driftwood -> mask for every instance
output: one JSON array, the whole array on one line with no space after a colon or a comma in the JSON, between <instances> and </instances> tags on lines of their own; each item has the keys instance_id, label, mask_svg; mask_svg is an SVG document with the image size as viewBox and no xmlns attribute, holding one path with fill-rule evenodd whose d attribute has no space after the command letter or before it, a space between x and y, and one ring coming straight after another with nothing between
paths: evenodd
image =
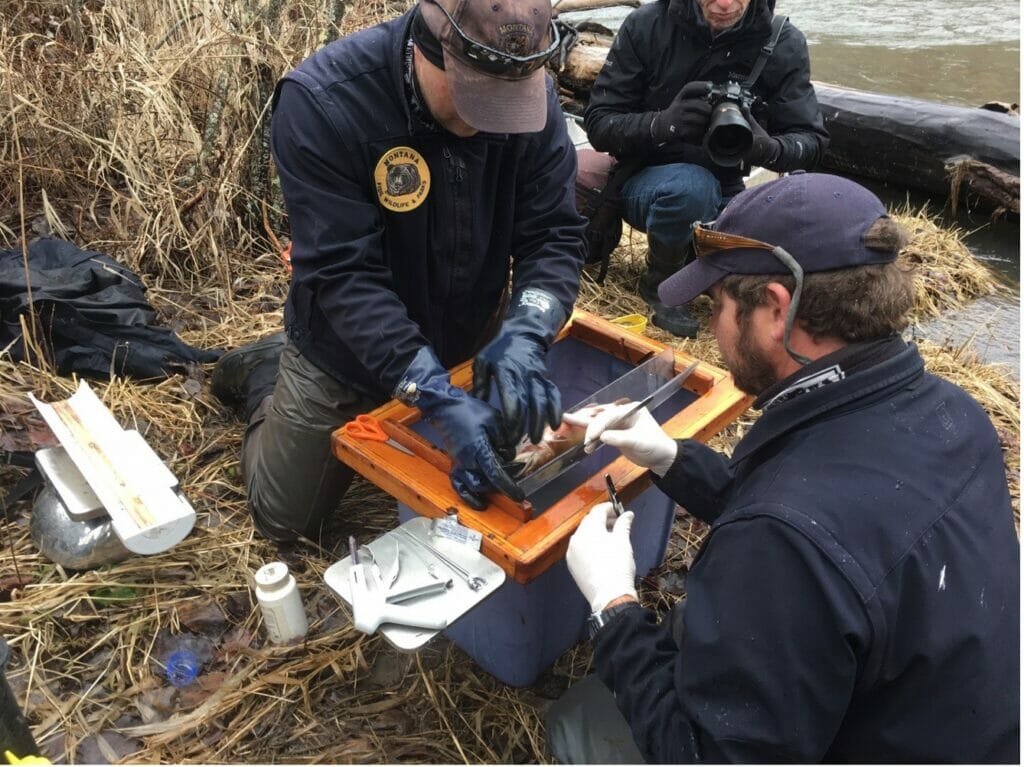
<instances>
[{"instance_id":1,"label":"driftwood","mask_svg":"<svg viewBox=\"0 0 1024 767\"><path fill-rule=\"evenodd\" d=\"M636 8L640 6L640 0L557 0L552 5L553 12L556 16L561 13L592 10L611 7L624 6Z\"/></svg>"},{"instance_id":2,"label":"driftwood","mask_svg":"<svg viewBox=\"0 0 1024 767\"><path fill-rule=\"evenodd\" d=\"M1019 212L1020 118L1012 112L1006 114L986 108L952 106L929 101L854 90L816 83L815 88L832 141L818 169L880 180L949 200L953 208L963 199L994 211L994 215ZM602 44L575 45L556 72L567 112L580 113L609 50Z\"/></svg>"},{"instance_id":3,"label":"driftwood","mask_svg":"<svg viewBox=\"0 0 1024 767\"><path fill-rule=\"evenodd\" d=\"M569 53L557 74L558 83L575 95L588 94L595 80L603 65L608 52L608 48L600 45L577 45Z\"/></svg>"},{"instance_id":4,"label":"driftwood","mask_svg":"<svg viewBox=\"0 0 1024 767\"><path fill-rule=\"evenodd\" d=\"M945 166L950 178L950 202L955 214L962 190L966 198L968 192L997 206L993 213L993 218L1008 212L1019 215L1020 180L1018 176L1000 170L990 165L968 158L954 158L954 161Z\"/></svg>"}]
</instances>

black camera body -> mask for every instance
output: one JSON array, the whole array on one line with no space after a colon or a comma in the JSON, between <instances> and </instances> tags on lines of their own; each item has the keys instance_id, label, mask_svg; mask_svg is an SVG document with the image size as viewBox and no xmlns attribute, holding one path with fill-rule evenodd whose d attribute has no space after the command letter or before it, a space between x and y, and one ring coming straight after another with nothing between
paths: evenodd
<instances>
[{"instance_id":1,"label":"black camera body","mask_svg":"<svg viewBox=\"0 0 1024 767\"><path fill-rule=\"evenodd\" d=\"M750 90L734 79L721 83L708 85L708 91L705 97L713 107L703 142L703 147L712 161L719 166L734 167L742 164L743 158L751 147L753 140L752 130L743 112L752 108L756 98Z\"/></svg>"}]
</instances>

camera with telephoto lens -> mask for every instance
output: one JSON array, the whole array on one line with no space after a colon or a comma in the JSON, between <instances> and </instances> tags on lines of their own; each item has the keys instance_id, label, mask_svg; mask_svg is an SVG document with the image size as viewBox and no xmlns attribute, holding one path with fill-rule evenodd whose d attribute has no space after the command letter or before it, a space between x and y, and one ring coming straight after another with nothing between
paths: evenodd
<instances>
[{"instance_id":1,"label":"camera with telephoto lens","mask_svg":"<svg viewBox=\"0 0 1024 767\"><path fill-rule=\"evenodd\" d=\"M756 97L750 91L738 82L731 80L724 83L708 85L708 91L705 97L713 107L703 142L703 146L711 160L719 166L731 167L740 165L753 143L753 136L751 128L743 113L745 109L749 111Z\"/></svg>"}]
</instances>

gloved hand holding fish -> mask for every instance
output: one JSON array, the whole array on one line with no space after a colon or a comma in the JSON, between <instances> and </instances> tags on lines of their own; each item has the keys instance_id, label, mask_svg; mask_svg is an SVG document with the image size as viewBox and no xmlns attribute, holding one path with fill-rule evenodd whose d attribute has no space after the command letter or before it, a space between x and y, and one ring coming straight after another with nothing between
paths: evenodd
<instances>
[{"instance_id":1,"label":"gloved hand holding fish","mask_svg":"<svg viewBox=\"0 0 1024 767\"><path fill-rule=\"evenodd\" d=\"M628 402L601 406L594 414L585 414L581 411L564 414L562 426L568 429L583 430L582 440L586 446L586 452L591 453L603 444L614 446L632 462L649 469L659 476L665 475L675 459L678 448L676 441L666 434L646 407L635 409L636 402Z\"/></svg>"},{"instance_id":2,"label":"gloved hand holding fish","mask_svg":"<svg viewBox=\"0 0 1024 767\"><path fill-rule=\"evenodd\" d=\"M517 447L512 467L516 476L525 477L558 456L583 443L588 433L588 426L603 413L618 407L627 400L623 399L614 403L585 405L570 413L566 412L557 428L545 427L540 441L536 443L531 442L529 435L523 438Z\"/></svg>"}]
</instances>

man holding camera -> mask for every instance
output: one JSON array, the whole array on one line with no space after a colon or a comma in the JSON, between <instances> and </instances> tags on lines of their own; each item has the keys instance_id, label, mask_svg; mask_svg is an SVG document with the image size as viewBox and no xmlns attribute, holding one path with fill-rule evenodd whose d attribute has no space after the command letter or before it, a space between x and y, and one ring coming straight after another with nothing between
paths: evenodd
<instances>
[{"instance_id":1,"label":"man holding camera","mask_svg":"<svg viewBox=\"0 0 1024 767\"><path fill-rule=\"evenodd\" d=\"M569 541L566 559L572 576L590 605L595 674L572 688L548 713L549 742L560 761L578 763L1019 763L1020 554L1000 441L988 415L963 389L927 372L917 348L901 339L913 301L913 276L896 260L906 236L874 194L846 178L801 172L745 190L733 198L715 222L694 227L695 260L660 285L659 294L671 306L707 293L713 301L712 330L737 387L753 395L762 414L727 457L696 440L672 440L644 408L632 414L628 403L609 409L589 425L584 439L617 447L627 459L650 470L658 487L711 528L685 579L686 596L663 622L637 602L630 511L615 519L607 502L594 506Z\"/></svg>"},{"instance_id":2,"label":"man holding camera","mask_svg":"<svg viewBox=\"0 0 1024 767\"><path fill-rule=\"evenodd\" d=\"M354 475L331 454L330 434L338 426L394 397L417 407L440 436L452 462L451 485L466 504L482 510L491 491L522 499L502 460L525 433L538 442L546 423L556 427L561 417L559 394L547 377L546 350L572 310L582 263L584 222L572 203L577 160L545 63L561 44L548 0L422 0L402 16L334 42L310 56L279 83L273 103L272 148L290 221L292 278L284 314L286 333L226 353L213 373L212 391L248 420L241 458L250 509L259 532L276 541L315 537ZM451 385L447 369L475 355L473 393ZM500 408L487 403L494 384Z\"/></svg>"},{"instance_id":3,"label":"man holding camera","mask_svg":"<svg viewBox=\"0 0 1024 767\"><path fill-rule=\"evenodd\" d=\"M585 116L585 128L593 148L612 154L629 176L621 186L620 197L623 218L634 228L648 234L647 268L639 283L639 294L654 309L654 324L679 336L695 337L698 325L684 307L667 307L657 298L657 285L683 265L689 251L691 222L713 220L726 200L743 188L743 175L754 165L781 172L814 167L829 142L810 78L809 56L804 35L790 23L785 22L755 81L746 84L773 38L774 0L657 0L633 11L625 20L593 88ZM726 122L718 136L726 151L708 152L705 142L713 116Z\"/></svg>"}]
</instances>

